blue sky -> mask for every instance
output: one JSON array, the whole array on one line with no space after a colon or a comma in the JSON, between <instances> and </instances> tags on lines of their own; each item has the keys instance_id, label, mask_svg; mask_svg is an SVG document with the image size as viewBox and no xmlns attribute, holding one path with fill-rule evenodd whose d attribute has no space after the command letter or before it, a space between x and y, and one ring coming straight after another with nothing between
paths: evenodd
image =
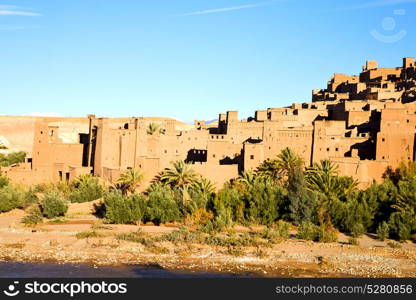
<instances>
[{"instance_id":1,"label":"blue sky","mask_svg":"<svg viewBox=\"0 0 416 300\"><path fill-rule=\"evenodd\" d=\"M121 0L117 1L97 0L0 0L0 114L16 115L40 113L49 113L67 116L84 116L91 113L101 116L168 116L189 122L195 119L215 119L220 111L239 110L241 118L251 116L255 110L288 105L294 102L310 101L312 88L324 88L327 81L334 72L357 74L366 59L376 59L382 67L401 66L401 57L416 55L416 0L275 0L193 0Z\"/></svg>"}]
</instances>

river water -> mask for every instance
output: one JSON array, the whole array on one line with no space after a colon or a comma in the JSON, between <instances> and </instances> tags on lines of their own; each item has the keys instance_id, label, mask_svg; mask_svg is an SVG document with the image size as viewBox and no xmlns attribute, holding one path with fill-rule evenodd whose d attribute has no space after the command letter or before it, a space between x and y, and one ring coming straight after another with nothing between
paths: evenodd
<instances>
[{"instance_id":1,"label":"river water","mask_svg":"<svg viewBox=\"0 0 416 300\"><path fill-rule=\"evenodd\" d=\"M0 263L0 278L221 278L246 277L248 276L223 273L215 273L169 270L164 269L157 265L144 266L140 265L132 266L119 266L99 267L83 264L66 264L44 263L1 262Z\"/></svg>"}]
</instances>

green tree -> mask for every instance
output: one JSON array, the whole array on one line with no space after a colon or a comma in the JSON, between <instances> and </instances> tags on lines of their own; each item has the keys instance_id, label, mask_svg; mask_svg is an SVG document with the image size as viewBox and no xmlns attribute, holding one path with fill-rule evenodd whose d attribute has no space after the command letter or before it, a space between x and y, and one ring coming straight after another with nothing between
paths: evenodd
<instances>
[{"instance_id":1,"label":"green tree","mask_svg":"<svg viewBox=\"0 0 416 300\"><path fill-rule=\"evenodd\" d=\"M26 152L21 151L19 152L14 152L7 154L1 154L0 152L0 166L4 166L3 167L24 162L27 154Z\"/></svg>"},{"instance_id":2,"label":"green tree","mask_svg":"<svg viewBox=\"0 0 416 300\"><path fill-rule=\"evenodd\" d=\"M127 196L123 195L121 191L117 190L113 190L105 195L104 200L104 217L112 223L121 224L135 224L140 222L143 218L145 214L146 210L146 201L143 195L137 194Z\"/></svg>"},{"instance_id":3,"label":"green tree","mask_svg":"<svg viewBox=\"0 0 416 300\"><path fill-rule=\"evenodd\" d=\"M289 217L294 223L299 224L307 222L312 222L316 217L316 209L317 201L315 193L307 189L304 173L300 168L295 168L289 172L288 181L288 203Z\"/></svg>"},{"instance_id":4,"label":"green tree","mask_svg":"<svg viewBox=\"0 0 416 300\"><path fill-rule=\"evenodd\" d=\"M75 202L79 203L92 201L101 198L103 194L103 188L100 184L98 178L88 174L84 174L79 176L71 183L70 188L71 190L68 197L71 202Z\"/></svg>"},{"instance_id":5,"label":"green tree","mask_svg":"<svg viewBox=\"0 0 416 300\"><path fill-rule=\"evenodd\" d=\"M51 191L46 193L43 200L42 199L41 208L43 216L50 219L53 218L65 215L68 209L68 205L66 200L65 199L62 194L57 191Z\"/></svg>"},{"instance_id":6,"label":"green tree","mask_svg":"<svg viewBox=\"0 0 416 300\"><path fill-rule=\"evenodd\" d=\"M180 210L177 202L175 199L175 195L169 185L164 185L159 183L153 185L147 192L147 197L148 195L146 214L145 216L146 220L151 221L157 225L168 222L172 222L180 220L181 216Z\"/></svg>"}]
</instances>

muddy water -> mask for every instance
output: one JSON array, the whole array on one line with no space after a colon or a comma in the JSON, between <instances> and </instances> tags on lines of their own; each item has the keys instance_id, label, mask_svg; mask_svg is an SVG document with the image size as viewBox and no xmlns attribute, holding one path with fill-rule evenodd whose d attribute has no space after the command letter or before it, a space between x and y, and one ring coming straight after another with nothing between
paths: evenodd
<instances>
[{"instance_id":1,"label":"muddy water","mask_svg":"<svg viewBox=\"0 0 416 300\"><path fill-rule=\"evenodd\" d=\"M79 264L65 264L43 263L2 262L0 262L0 278L221 278L246 277L248 276L223 273L215 273L169 270L164 269L158 265L144 266L139 265L131 266L116 266L96 267L91 265Z\"/></svg>"}]
</instances>

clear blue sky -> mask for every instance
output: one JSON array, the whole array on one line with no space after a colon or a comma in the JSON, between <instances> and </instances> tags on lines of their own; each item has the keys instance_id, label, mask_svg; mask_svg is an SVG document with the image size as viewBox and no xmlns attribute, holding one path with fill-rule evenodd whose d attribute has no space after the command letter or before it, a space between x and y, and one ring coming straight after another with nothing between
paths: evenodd
<instances>
[{"instance_id":1,"label":"clear blue sky","mask_svg":"<svg viewBox=\"0 0 416 300\"><path fill-rule=\"evenodd\" d=\"M401 66L401 57L416 56L416 0L274 0L121 0L117 1L97 0L0 0L0 114L18 115L34 113L55 113L66 116L84 116L91 112L101 116L170 116L187 122L197 119L215 119L218 113L228 110L239 110L241 118L253 115L254 110L287 105L310 100L312 89L325 87L327 81L334 72L357 74L366 59L376 59L383 67ZM376 29L377 39L371 32Z\"/></svg>"}]
</instances>

